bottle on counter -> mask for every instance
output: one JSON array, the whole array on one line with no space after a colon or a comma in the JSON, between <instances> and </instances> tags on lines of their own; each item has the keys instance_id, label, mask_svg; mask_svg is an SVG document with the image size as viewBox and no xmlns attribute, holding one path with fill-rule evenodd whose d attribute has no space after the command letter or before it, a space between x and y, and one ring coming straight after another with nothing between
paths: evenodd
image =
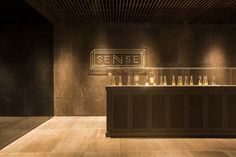
<instances>
[{"instance_id":1,"label":"bottle on counter","mask_svg":"<svg viewBox=\"0 0 236 157\"><path fill-rule=\"evenodd\" d=\"M138 75L134 75L134 85L139 85L139 76Z\"/></svg>"},{"instance_id":2,"label":"bottle on counter","mask_svg":"<svg viewBox=\"0 0 236 157\"><path fill-rule=\"evenodd\" d=\"M129 74L127 77L127 85L131 85L131 76Z\"/></svg>"},{"instance_id":3,"label":"bottle on counter","mask_svg":"<svg viewBox=\"0 0 236 157\"><path fill-rule=\"evenodd\" d=\"M161 74L160 79L160 85L163 85L163 76Z\"/></svg>"},{"instance_id":4,"label":"bottle on counter","mask_svg":"<svg viewBox=\"0 0 236 157\"><path fill-rule=\"evenodd\" d=\"M184 77L180 76L180 85L183 85L183 78Z\"/></svg>"},{"instance_id":5,"label":"bottle on counter","mask_svg":"<svg viewBox=\"0 0 236 157\"><path fill-rule=\"evenodd\" d=\"M154 80L155 82L153 72L150 72L149 77L147 81L148 81L150 85L154 85Z\"/></svg>"},{"instance_id":6,"label":"bottle on counter","mask_svg":"<svg viewBox=\"0 0 236 157\"><path fill-rule=\"evenodd\" d=\"M163 85L167 85L167 80L165 74L164 76L164 80Z\"/></svg>"},{"instance_id":7,"label":"bottle on counter","mask_svg":"<svg viewBox=\"0 0 236 157\"><path fill-rule=\"evenodd\" d=\"M178 79L177 84L179 85L183 85L183 83L182 76L178 76Z\"/></svg>"},{"instance_id":8,"label":"bottle on counter","mask_svg":"<svg viewBox=\"0 0 236 157\"><path fill-rule=\"evenodd\" d=\"M157 82L155 74L153 77L154 81L153 85L156 85L156 80Z\"/></svg>"},{"instance_id":9,"label":"bottle on counter","mask_svg":"<svg viewBox=\"0 0 236 157\"><path fill-rule=\"evenodd\" d=\"M116 85L115 76L113 74L112 79L112 85L116 86L114 85Z\"/></svg>"},{"instance_id":10,"label":"bottle on counter","mask_svg":"<svg viewBox=\"0 0 236 157\"><path fill-rule=\"evenodd\" d=\"M208 80L207 76L204 76L203 79L203 85L208 85Z\"/></svg>"},{"instance_id":11,"label":"bottle on counter","mask_svg":"<svg viewBox=\"0 0 236 157\"><path fill-rule=\"evenodd\" d=\"M198 85L202 85L202 76L200 74L199 77Z\"/></svg>"},{"instance_id":12,"label":"bottle on counter","mask_svg":"<svg viewBox=\"0 0 236 157\"><path fill-rule=\"evenodd\" d=\"M145 81L145 86L148 86L149 84L149 78L150 77L146 76Z\"/></svg>"},{"instance_id":13,"label":"bottle on counter","mask_svg":"<svg viewBox=\"0 0 236 157\"><path fill-rule=\"evenodd\" d=\"M150 85L154 85L154 76L151 75L149 78Z\"/></svg>"},{"instance_id":14,"label":"bottle on counter","mask_svg":"<svg viewBox=\"0 0 236 157\"><path fill-rule=\"evenodd\" d=\"M186 75L185 74L184 85L188 85L188 76Z\"/></svg>"},{"instance_id":15,"label":"bottle on counter","mask_svg":"<svg viewBox=\"0 0 236 157\"><path fill-rule=\"evenodd\" d=\"M112 73L110 72L108 72L107 81L107 85L112 85L112 79L113 81Z\"/></svg>"},{"instance_id":16,"label":"bottle on counter","mask_svg":"<svg viewBox=\"0 0 236 157\"><path fill-rule=\"evenodd\" d=\"M121 86L122 86L122 76L120 74L119 78L119 82L118 85Z\"/></svg>"},{"instance_id":17,"label":"bottle on counter","mask_svg":"<svg viewBox=\"0 0 236 157\"><path fill-rule=\"evenodd\" d=\"M206 75L206 81L205 79L206 83L205 81L206 85L209 85L208 81L208 77Z\"/></svg>"},{"instance_id":18,"label":"bottle on counter","mask_svg":"<svg viewBox=\"0 0 236 157\"><path fill-rule=\"evenodd\" d=\"M216 80L214 74L212 77L212 85L216 85Z\"/></svg>"},{"instance_id":19,"label":"bottle on counter","mask_svg":"<svg viewBox=\"0 0 236 157\"><path fill-rule=\"evenodd\" d=\"M193 80L193 76L191 74L190 79L190 83L189 83L191 86L194 85Z\"/></svg>"},{"instance_id":20,"label":"bottle on counter","mask_svg":"<svg viewBox=\"0 0 236 157\"><path fill-rule=\"evenodd\" d=\"M172 79L172 85L176 85L175 76L173 74Z\"/></svg>"}]
</instances>

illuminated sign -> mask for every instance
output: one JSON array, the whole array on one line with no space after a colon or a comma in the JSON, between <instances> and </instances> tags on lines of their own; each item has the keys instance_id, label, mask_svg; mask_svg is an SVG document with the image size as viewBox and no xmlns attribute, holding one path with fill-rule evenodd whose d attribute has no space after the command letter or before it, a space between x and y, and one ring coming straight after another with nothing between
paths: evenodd
<instances>
[{"instance_id":1,"label":"illuminated sign","mask_svg":"<svg viewBox=\"0 0 236 157\"><path fill-rule=\"evenodd\" d=\"M144 49L94 49L90 54L90 69L104 69L108 67L110 68L115 67L144 67L146 63L146 50Z\"/></svg>"}]
</instances>

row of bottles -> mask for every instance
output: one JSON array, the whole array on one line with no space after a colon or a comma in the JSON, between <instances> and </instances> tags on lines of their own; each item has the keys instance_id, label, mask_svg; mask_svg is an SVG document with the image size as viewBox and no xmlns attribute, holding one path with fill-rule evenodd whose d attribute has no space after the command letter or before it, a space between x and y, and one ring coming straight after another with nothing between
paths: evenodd
<instances>
[{"instance_id":1,"label":"row of bottles","mask_svg":"<svg viewBox=\"0 0 236 157\"><path fill-rule=\"evenodd\" d=\"M188 76L189 75L181 76L177 76L177 81L175 75L173 75L171 80L171 84L168 84L167 81L167 77L164 75L162 75L157 78L155 77L157 76L150 74L152 75L146 75L145 81L144 85L173 85L180 85L178 86L185 85L191 85L189 86L196 85L200 85L198 86L205 85L203 86L212 85L216 85L216 80L215 76L212 76L211 81L210 83L208 80L208 76L204 75L203 77L200 75L199 75L197 84L194 84L194 80L192 75ZM111 85L117 85L121 86L125 84L123 83L122 82L122 76L120 75L116 76L111 73L108 73L108 84ZM127 81L125 85L139 85L143 85L141 82L140 77L139 75L133 75L133 84L132 84L131 79L132 74L127 76ZM118 84L117 81L117 76L118 78Z\"/></svg>"},{"instance_id":2,"label":"row of bottles","mask_svg":"<svg viewBox=\"0 0 236 157\"><path fill-rule=\"evenodd\" d=\"M173 74L172 79L172 84L170 85L194 85L193 77L191 74L190 78L186 75L184 76L184 80L183 82L183 78L182 76L178 76L177 83L176 82L175 76ZM209 85L208 77L207 76L203 76L203 80L202 81L202 76L200 75L198 79L198 84L196 85ZM216 85L216 83L215 76L212 76L211 85Z\"/></svg>"}]
</instances>

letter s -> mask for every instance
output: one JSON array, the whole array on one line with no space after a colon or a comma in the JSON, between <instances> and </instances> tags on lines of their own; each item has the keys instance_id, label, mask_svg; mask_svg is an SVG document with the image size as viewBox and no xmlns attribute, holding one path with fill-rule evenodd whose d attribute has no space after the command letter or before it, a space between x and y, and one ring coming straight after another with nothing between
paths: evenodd
<instances>
[{"instance_id":1,"label":"letter s","mask_svg":"<svg viewBox=\"0 0 236 157\"><path fill-rule=\"evenodd\" d=\"M102 56L97 56L97 61L95 61L99 64L102 64L103 60L102 62Z\"/></svg>"},{"instance_id":2,"label":"letter s","mask_svg":"<svg viewBox=\"0 0 236 157\"><path fill-rule=\"evenodd\" d=\"M130 56L126 56L125 59L126 59L126 63L130 63L131 61L131 60Z\"/></svg>"}]
</instances>

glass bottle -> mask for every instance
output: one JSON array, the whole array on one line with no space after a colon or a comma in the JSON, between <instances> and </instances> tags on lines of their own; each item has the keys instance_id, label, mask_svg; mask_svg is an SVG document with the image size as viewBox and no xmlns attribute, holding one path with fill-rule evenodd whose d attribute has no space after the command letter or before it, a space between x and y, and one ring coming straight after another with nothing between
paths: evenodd
<instances>
[{"instance_id":1,"label":"glass bottle","mask_svg":"<svg viewBox=\"0 0 236 157\"><path fill-rule=\"evenodd\" d=\"M134 85L139 85L139 76L138 75L134 75Z\"/></svg>"},{"instance_id":2,"label":"glass bottle","mask_svg":"<svg viewBox=\"0 0 236 157\"><path fill-rule=\"evenodd\" d=\"M150 85L153 85L154 83L154 77L151 75L149 78Z\"/></svg>"},{"instance_id":3,"label":"glass bottle","mask_svg":"<svg viewBox=\"0 0 236 157\"><path fill-rule=\"evenodd\" d=\"M112 79L112 85L116 86L114 85L116 85L115 76L113 74Z\"/></svg>"},{"instance_id":4,"label":"glass bottle","mask_svg":"<svg viewBox=\"0 0 236 157\"><path fill-rule=\"evenodd\" d=\"M123 77L119 76L119 84L117 85L122 86L122 78Z\"/></svg>"},{"instance_id":5,"label":"glass bottle","mask_svg":"<svg viewBox=\"0 0 236 157\"><path fill-rule=\"evenodd\" d=\"M146 86L150 85L149 84L149 79L148 78L150 77L146 76L145 83Z\"/></svg>"},{"instance_id":6,"label":"glass bottle","mask_svg":"<svg viewBox=\"0 0 236 157\"><path fill-rule=\"evenodd\" d=\"M193 76L191 74L190 79L190 84L191 86L194 85L193 80Z\"/></svg>"},{"instance_id":7,"label":"glass bottle","mask_svg":"<svg viewBox=\"0 0 236 157\"><path fill-rule=\"evenodd\" d=\"M212 77L212 85L216 85L216 80L214 74Z\"/></svg>"},{"instance_id":8,"label":"glass bottle","mask_svg":"<svg viewBox=\"0 0 236 157\"><path fill-rule=\"evenodd\" d=\"M205 85L205 76L203 76L202 86L203 85Z\"/></svg>"},{"instance_id":9,"label":"glass bottle","mask_svg":"<svg viewBox=\"0 0 236 157\"><path fill-rule=\"evenodd\" d=\"M172 77L172 85L176 85L175 78L174 74Z\"/></svg>"},{"instance_id":10,"label":"glass bottle","mask_svg":"<svg viewBox=\"0 0 236 157\"><path fill-rule=\"evenodd\" d=\"M208 79L206 75L204 81L205 79L204 84L204 85L208 85Z\"/></svg>"},{"instance_id":11,"label":"glass bottle","mask_svg":"<svg viewBox=\"0 0 236 157\"><path fill-rule=\"evenodd\" d=\"M200 74L199 77L198 85L202 85L202 76Z\"/></svg>"},{"instance_id":12,"label":"glass bottle","mask_svg":"<svg viewBox=\"0 0 236 157\"><path fill-rule=\"evenodd\" d=\"M149 75L148 79L147 77L148 80L147 80L151 86L152 85L154 84L154 77L153 72L150 72Z\"/></svg>"},{"instance_id":13,"label":"glass bottle","mask_svg":"<svg viewBox=\"0 0 236 157\"><path fill-rule=\"evenodd\" d=\"M188 77L189 76L185 75L184 85L188 85Z\"/></svg>"},{"instance_id":14,"label":"glass bottle","mask_svg":"<svg viewBox=\"0 0 236 157\"><path fill-rule=\"evenodd\" d=\"M176 84L180 85L183 85L182 76L178 76L178 83Z\"/></svg>"},{"instance_id":15,"label":"glass bottle","mask_svg":"<svg viewBox=\"0 0 236 157\"><path fill-rule=\"evenodd\" d=\"M183 85L183 79L181 75L180 78L180 85Z\"/></svg>"},{"instance_id":16,"label":"glass bottle","mask_svg":"<svg viewBox=\"0 0 236 157\"><path fill-rule=\"evenodd\" d=\"M131 85L131 79L130 75L128 75L127 80L127 85Z\"/></svg>"},{"instance_id":17,"label":"glass bottle","mask_svg":"<svg viewBox=\"0 0 236 157\"><path fill-rule=\"evenodd\" d=\"M160 85L163 85L163 76L161 74L160 79Z\"/></svg>"},{"instance_id":18,"label":"glass bottle","mask_svg":"<svg viewBox=\"0 0 236 157\"><path fill-rule=\"evenodd\" d=\"M110 72L108 72L107 81L107 85L112 85L112 78L113 80L112 73Z\"/></svg>"},{"instance_id":19,"label":"glass bottle","mask_svg":"<svg viewBox=\"0 0 236 157\"><path fill-rule=\"evenodd\" d=\"M167 80L165 75L164 77L164 81L163 85L167 85Z\"/></svg>"},{"instance_id":20,"label":"glass bottle","mask_svg":"<svg viewBox=\"0 0 236 157\"><path fill-rule=\"evenodd\" d=\"M154 75L153 77L154 81L153 85L156 85L156 76Z\"/></svg>"}]
</instances>

